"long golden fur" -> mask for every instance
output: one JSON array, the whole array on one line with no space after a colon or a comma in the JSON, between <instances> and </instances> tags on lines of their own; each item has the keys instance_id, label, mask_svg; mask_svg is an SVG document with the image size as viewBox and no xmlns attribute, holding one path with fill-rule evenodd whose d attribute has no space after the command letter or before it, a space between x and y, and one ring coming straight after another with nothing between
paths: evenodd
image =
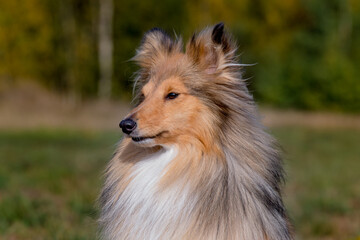
<instances>
[{"instance_id":1,"label":"long golden fur","mask_svg":"<svg viewBox=\"0 0 360 240\"><path fill-rule=\"evenodd\" d=\"M106 171L106 180L100 197L101 215L99 220L101 227L101 236L105 239L228 239L259 240L263 239L282 240L293 239L290 229L290 225L281 199L280 186L283 176L282 162L273 138L266 133L260 121L254 101L241 76L242 65L236 62L236 46L224 29L224 25L220 23L193 36L183 52L181 40L173 40L160 29L154 29L145 34L143 41L134 58L140 67L136 80L136 93L140 103L126 117L136 122L136 129L129 132L118 148Z\"/></svg>"}]
</instances>

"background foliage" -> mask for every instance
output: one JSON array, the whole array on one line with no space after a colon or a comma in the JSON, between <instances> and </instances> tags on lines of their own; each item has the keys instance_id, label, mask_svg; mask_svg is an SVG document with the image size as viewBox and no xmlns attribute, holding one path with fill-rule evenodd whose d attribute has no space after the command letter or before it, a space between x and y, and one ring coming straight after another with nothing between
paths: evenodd
<instances>
[{"instance_id":1,"label":"background foliage","mask_svg":"<svg viewBox=\"0 0 360 240\"><path fill-rule=\"evenodd\" d=\"M284 1L248 0L236 1L203 0L185 1L165 0L160 3L154 0L143 1L137 0L129 1L119 0L113 2L113 60L112 97L130 97L131 76L136 67L128 61L134 54L144 32L155 26L162 27L170 33L181 33L187 40L193 31L223 20L239 42L242 62L258 64L247 69L246 77L252 77L250 87L256 97L265 104L280 107L292 107L304 109L322 109L360 112L360 106L360 14L360 2L356 0L290 0ZM98 47L98 38L99 0L94 0L0 0L0 81L15 82L27 79L40 82L52 89L80 99L97 96L99 80Z\"/></svg>"}]
</instances>

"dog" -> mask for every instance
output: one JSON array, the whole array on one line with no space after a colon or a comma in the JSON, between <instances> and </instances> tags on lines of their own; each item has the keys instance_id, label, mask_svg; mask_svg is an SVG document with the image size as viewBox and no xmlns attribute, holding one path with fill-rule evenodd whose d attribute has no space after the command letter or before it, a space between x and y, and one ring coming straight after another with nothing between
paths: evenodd
<instances>
[{"instance_id":1,"label":"dog","mask_svg":"<svg viewBox=\"0 0 360 240\"><path fill-rule=\"evenodd\" d=\"M101 210L99 221L102 238L111 240L126 239L179 239L210 240L214 239L269 240L286 240L293 239L292 229L282 200L280 188L283 181L282 159L275 140L267 133L260 120L255 103L242 77L242 70L245 65L237 62L237 47L231 36L224 28L223 22L194 34L189 41L184 52L181 38L174 40L160 28L154 28L145 34L134 59L140 68L135 78L137 105L120 124L125 136L109 164L105 173L105 181L99 201Z\"/></svg>"}]
</instances>

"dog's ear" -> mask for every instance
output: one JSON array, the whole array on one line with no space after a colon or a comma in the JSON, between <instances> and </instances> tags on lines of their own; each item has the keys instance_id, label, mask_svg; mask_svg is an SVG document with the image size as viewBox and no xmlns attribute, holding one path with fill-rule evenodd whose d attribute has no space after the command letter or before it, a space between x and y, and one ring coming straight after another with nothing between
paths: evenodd
<instances>
[{"instance_id":1,"label":"dog's ear","mask_svg":"<svg viewBox=\"0 0 360 240\"><path fill-rule=\"evenodd\" d=\"M214 27L205 29L198 34L194 34L191 39L187 44L186 49L186 53L199 67L207 73L212 74L217 72L217 70L222 69L225 65L230 63L234 60L235 56L236 48L235 44L231 41L231 37L224 29L224 23L217 23Z\"/></svg>"},{"instance_id":2,"label":"dog's ear","mask_svg":"<svg viewBox=\"0 0 360 240\"><path fill-rule=\"evenodd\" d=\"M144 36L140 46L137 50L135 57L133 59L138 63L140 67L145 68L151 68L156 62L160 58L165 57L175 51L179 51L180 46L179 42L174 42L168 34L163 30L159 28L154 28L147 32Z\"/></svg>"}]
</instances>

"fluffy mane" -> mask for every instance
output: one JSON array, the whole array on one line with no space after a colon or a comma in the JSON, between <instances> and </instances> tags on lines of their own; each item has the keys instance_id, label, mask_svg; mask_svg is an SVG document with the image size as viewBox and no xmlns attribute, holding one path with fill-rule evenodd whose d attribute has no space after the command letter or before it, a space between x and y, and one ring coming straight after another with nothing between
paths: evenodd
<instances>
[{"instance_id":1,"label":"fluffy mane","mask_svg":"<svg viewBox=\"0 0 360 240\"><path fill-rule=\"evenodd\" d=\"M134 145L129 138L124 139L106 170L104 187L100 199L102 236L106 239L240 239L248 240L261 239L285 240L293 239L281 196L280 188L283 177L282 161L274 139L266 132L260 120L255 103L242 78L241 70L244 65L237 62L236 55L237 47L229 34L225 32L223 23L211 28L207 28L192 37L187 44L185 54L182 50L182 40L173 41L163 30L153 29L146 34L134 59L141 68L136 78L137 95L141 95L140 90L154 77L166 79L170 76L177 76L185 86L189 94L199 101L198 114L188 135L178 137L175 145L158 145L145 148Z\"/></svg>"}]
</instances>

